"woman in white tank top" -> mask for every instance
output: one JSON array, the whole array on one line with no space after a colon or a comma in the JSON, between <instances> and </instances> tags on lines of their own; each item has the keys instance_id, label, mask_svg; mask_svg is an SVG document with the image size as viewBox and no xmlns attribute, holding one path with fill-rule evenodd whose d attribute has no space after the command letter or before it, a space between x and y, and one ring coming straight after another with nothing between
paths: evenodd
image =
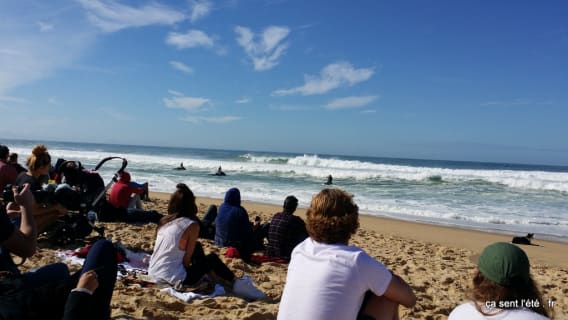
<instances>
[{"instance_id":1,"label":"woman in white tank top","mask_svg":"<svg viewBox=\"0 0 568 320\"><path fill-rule=\"evenodd\" d=\"M263 298L266 296L252 284L252 280L248 277L236 278L234 274L215 253L211 253L206 255L203 250L201 244L197 241L200 227L197 216L197 208L194 195L187 185L181 183L176 186L176 190L171 196L168 208L168 215L162 218L158 224L157 236L153 253L150 260L149 274L155 278L171 284L180 282L186 285L192 285L196 283L206 274L213 274L227 283L232 289L233 293L248 299L254 300Z\"/></svg>"}]
</instances>

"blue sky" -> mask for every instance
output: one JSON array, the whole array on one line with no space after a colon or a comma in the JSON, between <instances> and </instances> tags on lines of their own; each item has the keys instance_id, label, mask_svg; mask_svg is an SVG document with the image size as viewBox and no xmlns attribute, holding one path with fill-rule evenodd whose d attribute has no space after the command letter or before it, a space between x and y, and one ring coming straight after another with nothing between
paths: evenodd
<instances>
[{"instance_id":1,"label":"blue sky","mask_svg":"<svg viewBox=\"0 0 568 320\"><path fill-rule=\"evenodd\" d=\"M100 0L40 1L0 1L0 137L14 138L193 147L456 160L466 160L568 165L568 1L312 1L258 0L192 1Z\"/></svg>"}]
</instances>

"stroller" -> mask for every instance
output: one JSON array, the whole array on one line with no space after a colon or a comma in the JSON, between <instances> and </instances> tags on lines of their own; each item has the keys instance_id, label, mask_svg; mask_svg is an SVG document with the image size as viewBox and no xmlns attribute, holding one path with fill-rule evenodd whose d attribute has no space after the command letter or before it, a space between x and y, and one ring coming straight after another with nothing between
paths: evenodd
<instances>
[{"instance_id":1,"label":"stroller","mask_svg":"<svg viewBox=\"0 0 568 320\"><path fill-rule=\"evenodd\" d=\"M53 186L54 190L53 193L56 202L61 204L71 212L57 221L54 227L47 232L47 237L50 242L55 245L66 245L89 236L94 229L98 234L98 237L104 238L105 228L96 226L99 216L106 206L106 193L113 183L115 183L128 164L126 159L119 157L108 157L101 160L96 166L94 170L86 170L79 161L67 161L63 159L58 159L53 175L57 184ZM121 158L122 162L121 167L113 176L110 182L105 186L103 180L97 171L108 161Z\"/></svg>"}]
</instances>

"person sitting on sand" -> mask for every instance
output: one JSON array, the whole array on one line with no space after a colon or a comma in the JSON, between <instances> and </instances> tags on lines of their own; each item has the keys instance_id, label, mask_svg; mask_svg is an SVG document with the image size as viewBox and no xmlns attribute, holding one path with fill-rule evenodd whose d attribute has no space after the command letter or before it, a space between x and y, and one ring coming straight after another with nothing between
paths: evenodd
<instances>
[{"instance_id":1,"label":"person sitting on sand","mask_svg":"<svg viewBox=\"0 0 568 320\"><path fill-rule=\"evenodd\" d=\"M210 275L221 279L232 288L233 293L247 299L260 300L266 296L253 285L252 281L249 277L236 278L235 274L228 268L216 254L212 253L206 255L200 243L197 241L200 229L197 216L197 208L193 192L184 183L178 183L175 192L171 195L168 207L168 214L161 219L157 228L157 235L154 247L154 251L150 259L148 274L159 280L163 280L168 283L173 284L181 283L185 285L195 285L205 275Z\"/></svg>"},{"instance_id":2,"label":"person sitting on sand","mask_svg":"<svg viewBox=\"0 0 568 320\"><path fill-rule=\"evenodd\" d=\"M120 173L119 181L112 186L111 191L109 195L109 203L115 207L119 208L134 209L142 210L141 196L145 191L145 187L140 187L138 184L134 185L131 180L131 176L128 172L124 171Z\"/></svg>"},{"instance_id":3,"label":"person sitting on sand","mask_svg":"<svg viewBox=\"0 0 568 320\"><path fill-rule=\"evenodd\" d=\"M293 249L301 242L305 240L308 236L305 223L302 219L294 214L298 205L298 199L293 196L287 196L283 205L283 211L274 215L270 223L268 238L268 243L266 251L266 255L271 257L289 260Z\"/></svg>"},{"instance_id":4,"label":"person sitting on sand","mask_svg":"<svg viewBox=\"0 0 568 320\"><path fill-rule=\"evenodd\" d=\"M8 163L12 165L15 168L17 173L19 174L19 173L27 171L23 166L18 163L18 154L16 153L10 153L9 157L8 158Z\"/></svg>"},{"instance_id":5,"label":"person sitting on sand","mask_svg":"<svg viewBox=\"0 0 568 320\"><path fill-rule=\"evenodd\" d=\"M8 160L9 152L9 147L2 145L0 145L0 194L4 190L5 186L9 185L14 183L18 175L17 170L10 164Z\"/></svg>"},{"instance_id":6,"label":"person sitting on sand","mask_svg":"<svg viewBox=\"0 0 568 320\"><path fill-rule=\"evenodd\" d=\"M28 157L27 162L28 171L19 174L14 184L21 187L25 184L30 184L30 190L34 192L39 191L43 189L43 184L48 182L48 174L51 168L51 158L46 146L42 145L36 145L32 150L32 154ZM58 203L53 203L47 199L39 197L46 194L41 192L36 194L32 208L33 215L38 227L38 232L41 233L47 230L61 217L66 215L68 211L64 206ZM13 216L13 222L18 225L20 216Z\"/></svg>"},{"instance_id":7,"label":"person sitting on sand","mask_svg":"<svg viewBox=\"0 0 568 320\"><path fill-rule=\"evenodd\" d=\"M252 253L256 250L262 248L262 244L263 238L267 236L267 228L261 226L260 221L255 221L256 227L251 223L247 212L245 208L241 206L241 196L238 188L231 188L226 192L223 204L219 208L215 222L215 245L223 247L235 247L238 251L240 256L243 260L248 262Z\"/></svg>"},{"instance_id":8,"label":"person sitting on sand","mask_svg":"<svg viewBox=\"0 0 568 320\"><path fill-rule=\"evenodd\" d=\"M349 245L349 240L359 227L358 206L352 201L352 195L338 189L325 189L314 196L307 212L307 229L310 237L303 241L293 250L286 281L279 308L278 315L279 320L291 319L295 320L354 319L398 319L398 311L399 303L409 308L415 305L416 297L411 288L406 282L360 248Z\"/></svg>"},{"instance_id":9,"label":"person sitting on sand","mask_svg":"<svg viewBox=\"0 0 568 320\"><path fill-rule=\"evenodd\" d=\"M547 311L544 307L544 302L535 282L530 275L530 264L526 252L511 243L499 242L490 245L485 248L478 260L476 273L473 279L473 288L471 294L472 301L457 306L449 315L449 320L481 320L486 319L513 320L542 320L549 319ZM538 303L525 306L521 305L522 301L534 301Z\"/></svg>"},{"instance_id":10,"label":"person sitting on sand","mask_svg":"<svg viewBox=\"0 0 568 320\"><path fill-rule=\"evenodd\" d=\"M19 228L14 227L8 218L5 208L1 205L0 212L0 319L62 319L66 320L83 319L110 319L110 306L117 273L116 251L111 242L104 240L99 240L91 248L81 270L71 276L65 263L56 263L44 266L32 272L21 273L11 258L11 254L25 258L33 255L37 248L37 229L32 213L34 199L29 184L24 184L22 189L19 193L17 188L13 187L15 206L9 204L8 207L16 209L21 217Z\"/></svg>"}]
</instances>

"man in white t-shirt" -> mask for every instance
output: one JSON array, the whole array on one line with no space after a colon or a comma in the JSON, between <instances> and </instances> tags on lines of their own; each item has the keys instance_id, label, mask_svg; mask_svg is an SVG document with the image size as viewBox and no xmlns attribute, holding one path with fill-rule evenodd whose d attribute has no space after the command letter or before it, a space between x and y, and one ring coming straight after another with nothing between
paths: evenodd
<instances>
[{"instance_id":1,"label":"man in white t-shirt","mask_svg":"<svg viewBox=\"0 0 568 320\"><path fill-rule=\"evenodd\" d=\"M307 229L310 236L293 250L287 276L286 283L279 308L278 320L290 319L297 320L340 319L345 320L354 319L398 319L398 304L411 308L416 302L416 297L408 284L390 271L381 263L359 248L348 244L349 240L359 226L357 205L352 201L352 195L338 189L325 189L313 197L307 216Z\"/></svg>"}]
</instances>

